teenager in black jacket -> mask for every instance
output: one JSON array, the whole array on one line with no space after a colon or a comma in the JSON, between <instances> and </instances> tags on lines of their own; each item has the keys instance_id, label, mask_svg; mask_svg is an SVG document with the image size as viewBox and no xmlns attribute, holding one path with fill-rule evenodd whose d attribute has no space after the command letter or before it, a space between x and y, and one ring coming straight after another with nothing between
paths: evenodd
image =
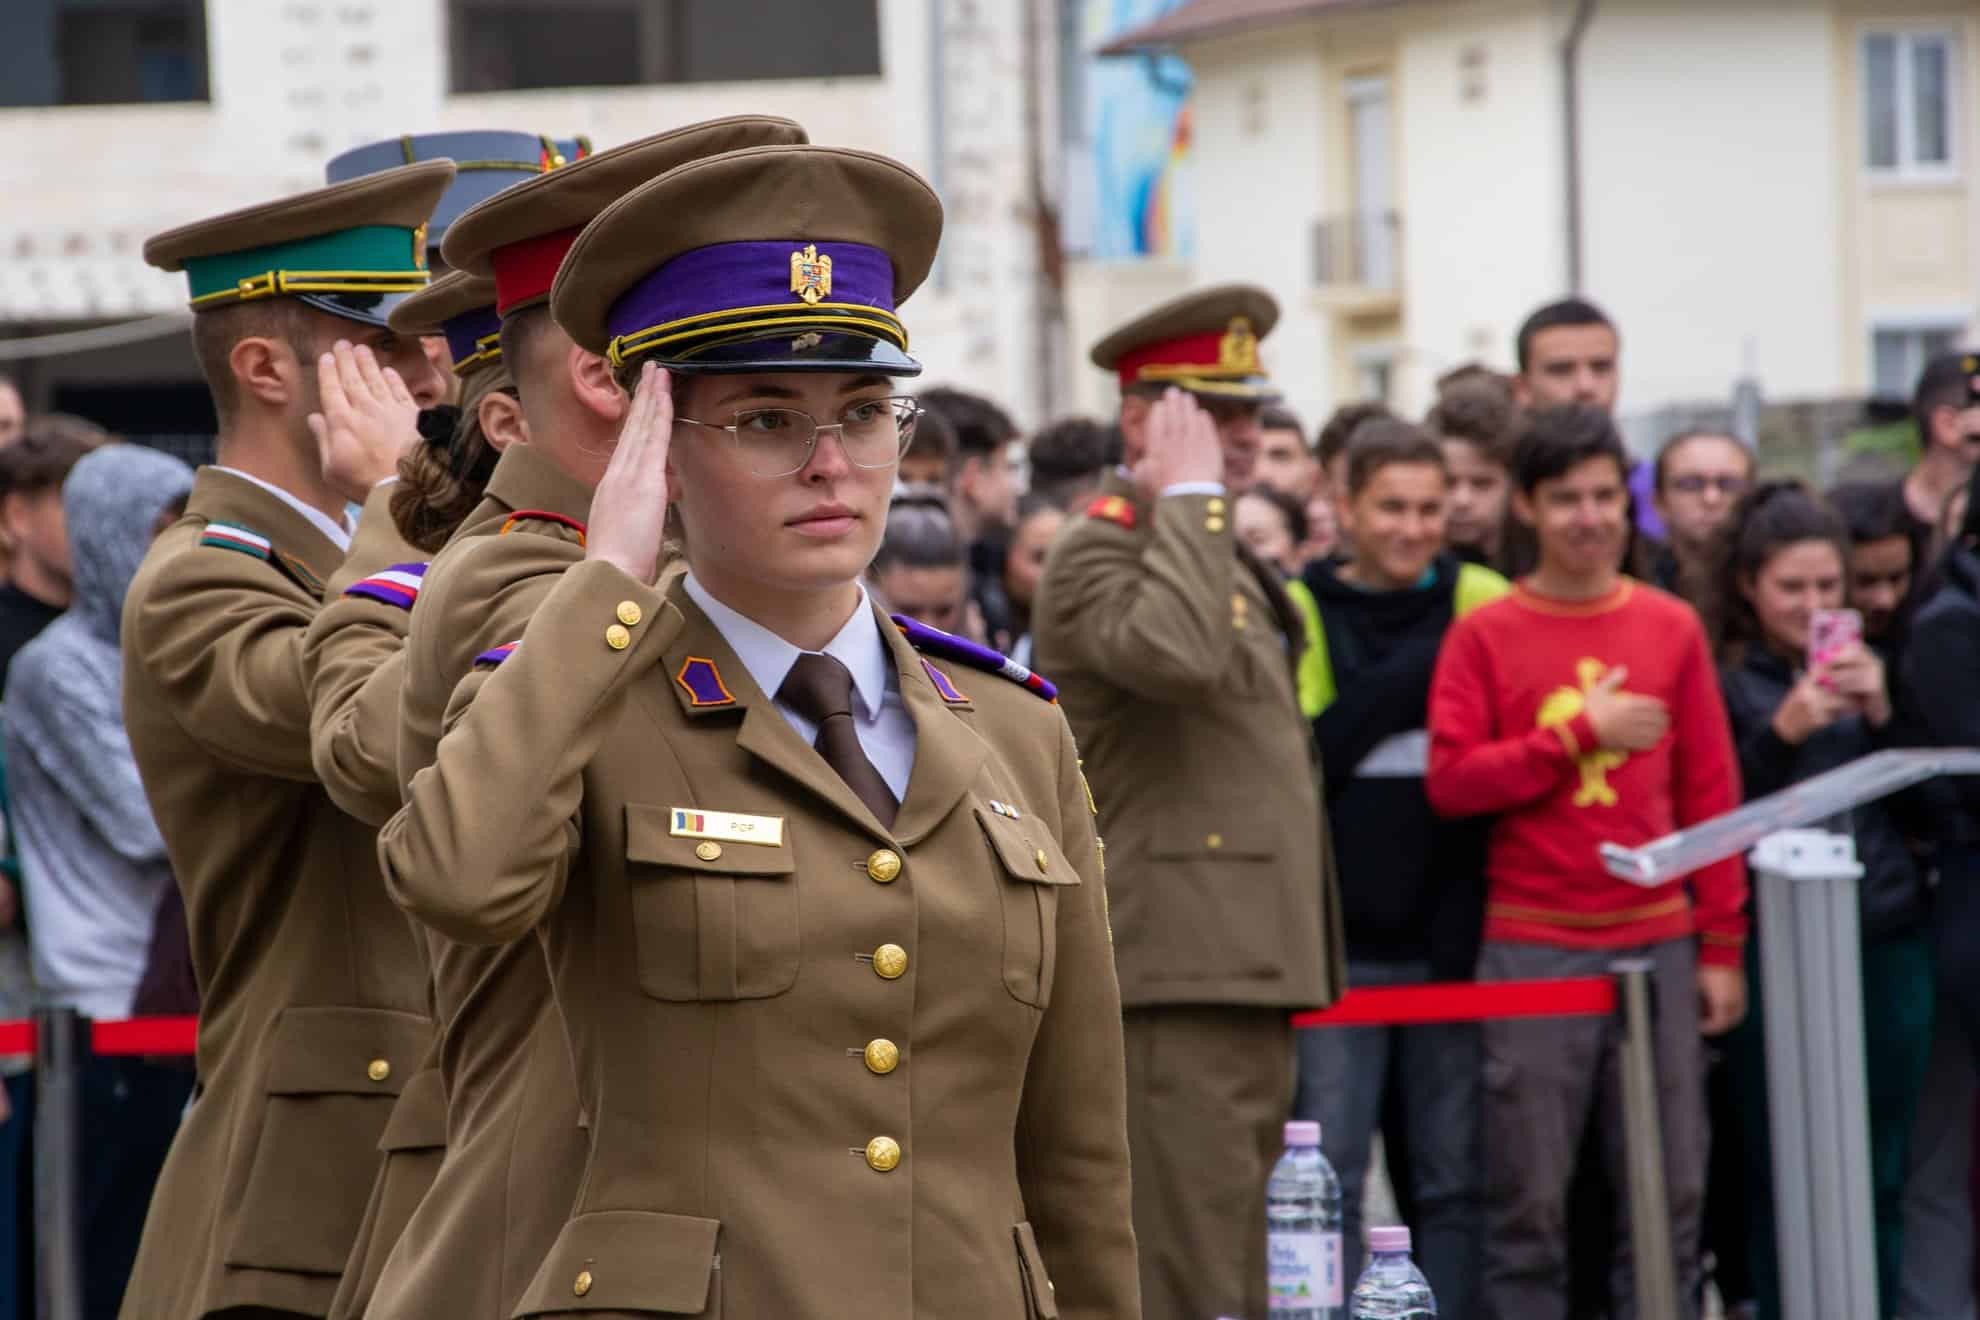
<instances>
[{"instance_id":1,"label":"teenager in black jacket","mask_svg":"<svg viewBox=\"0 0 1980 1320\"><path fill-rule=\"evenodd\" d=\"M1809 652L1813 611L1844 607L1850 538L1840 515L1797 482L1769 482L1745 496L1728 527L1708 608L1723 664L1722 679L1747 799L1753 800L1866 756L1892 743L1892 709L1882 659L1862 641L1816 656ZM1829 826L1851 834L1864 873L1859 883L1862 971L1880 1315L1895 1315L1902 1249L1902 1206L1910 1137L1932 1039L1934 992L1925 882L1898 822L1901 800L1887 799L1863 805ZM1747 947L1751 1007L1745 1022L1727 1038L1726 1054L1742 1117L1753 1281L1762 1317L1780 1316L1773 1210L1758 939Z\"/></svg>"}]
</instances>

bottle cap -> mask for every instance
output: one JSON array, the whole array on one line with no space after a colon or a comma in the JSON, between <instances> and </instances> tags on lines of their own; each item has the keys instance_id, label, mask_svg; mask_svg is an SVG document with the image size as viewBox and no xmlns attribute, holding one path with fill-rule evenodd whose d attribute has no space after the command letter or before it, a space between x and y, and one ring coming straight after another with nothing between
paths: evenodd
<instances>
[{"instance_id":1,"label":"bottle cap","mask_svg":"<svg viewBox=\"0 0 1980 1320\"><path fill-rule=\"evenodd\" d=\"M1318 1147L1321 1142L1321 1128L1319 1122L1294 1120L1284 1123L1284 1142L1289 1147Z\"/></svg>"},{"instance_id":2,"label":"bottle cap","mask_svg":"<svg viewBox=\"0 0 1980 1320\"><path fill-rule=\"evenodd\" d=\"M1368 1245L1371 1252L1379 1253L1390 1252L1408 1252L1411 1248L1411 1233L1407 1226L1381 1226L1368 1229Z\"/></svg>"}]
</instances>

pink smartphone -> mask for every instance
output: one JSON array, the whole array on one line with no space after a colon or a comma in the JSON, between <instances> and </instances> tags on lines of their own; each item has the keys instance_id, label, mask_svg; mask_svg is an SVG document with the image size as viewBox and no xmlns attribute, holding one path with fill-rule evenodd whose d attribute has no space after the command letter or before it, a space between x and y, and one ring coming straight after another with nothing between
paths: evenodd
<instances>
[{"instance_id":1,"label":"pink smartphone","mask_svg":"<svg viewBox=\"0 0 1980 1320\"><path fill-rule=\"evenodd\" d=\"M1811 616L1808 649L1808 662L1811 669L1826 664L1851 647L1861 642L1863 635L1861 615L1856 609L1816 609Z\"/></svg>"}]
</instances>

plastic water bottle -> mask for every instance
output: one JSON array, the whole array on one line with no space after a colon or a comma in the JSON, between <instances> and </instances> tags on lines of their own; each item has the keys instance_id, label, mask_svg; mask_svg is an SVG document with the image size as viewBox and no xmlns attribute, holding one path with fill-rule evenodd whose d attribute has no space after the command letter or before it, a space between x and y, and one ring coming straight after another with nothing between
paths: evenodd
<instances>
[{"instance_id":1,"label":"plastic water bottle","mask_svg":"<svg viewBox=\"0 0 1980 1320\"><path fill-rule=\"evenodd\" d=\"M1320 1150L1320 1124L1294 1120L1285 1124L1285 1149L1267 1184L1268 1320L1343 1320L1346 1287L1343 1274L1341 1189L1337 1175Z\"/></svg>"},{"instance_id":2,"label":"plastic water bottle","mask_svg":"<svg viewBox=\"0 0 1980 1320\"><path fill-rule=\"evenodd\" d=\"M1371 1258L1353 1292L1350 1320L1433 1320L1437 1313L1434 1297L1427 1280L1410 1258L1411 1239L1408 1227L1374 1227L1367 1232Z\"/></svg>"}]
</instances>

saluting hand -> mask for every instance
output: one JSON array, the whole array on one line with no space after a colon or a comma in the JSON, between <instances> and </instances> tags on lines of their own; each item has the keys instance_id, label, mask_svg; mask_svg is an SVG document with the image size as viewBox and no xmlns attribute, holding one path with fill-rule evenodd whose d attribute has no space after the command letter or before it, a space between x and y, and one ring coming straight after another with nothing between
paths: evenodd
<instances>
[{"instance_id":1,"label":"saluting hand","mask_svg":"<svg viewBox=\"0 0 1980 1320\"><path fill-rule=\"evenodd\" d=\"M612 457L594 493L587 526L585 559L610 562L632 577L650 585L655 578L664 537L668 495L667 463L674 417L669 374L650 361L644 364Z\"/></svg>"},{"instance_id":2,"label":"saluting hand","mask_svg":"<svg viewBox=\"0 0 1980 1320\"><path fill-rule=\"evenodd\" d=\"M1132 471L1135 484L1144 501L1152 502L1166 489L1179 483L1223 481L1222 449L1214 421L1191 396L1181 389L1171 388L1152 407L1148 417L1146 450Z\"/></svg>"},{"instance_id":3,"label":"saluting hand","mask_svg":"<svg viewBox=\"0 0 1980 1320\"><path fill-rule=\"evenodd\" d=\"M399 459L418 441L418 404L396 370L380 366L370 347L339 340L317 363L321 411L309 414L308 425L316 440L325 482L347 500L363 501L378 483L396 474Z\"/></svg>"}]
</instances>

